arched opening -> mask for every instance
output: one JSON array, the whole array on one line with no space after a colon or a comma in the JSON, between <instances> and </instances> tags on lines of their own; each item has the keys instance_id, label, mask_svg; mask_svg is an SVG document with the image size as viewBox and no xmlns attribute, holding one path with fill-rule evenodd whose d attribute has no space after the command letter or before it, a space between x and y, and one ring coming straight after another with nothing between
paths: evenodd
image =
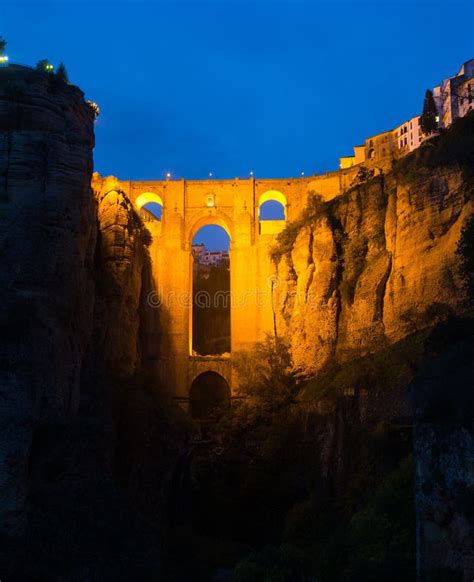
<instances>
[{"instance_id":1,"label":"arched opening","mask_svg":"<svg viewBox=\"0 0 474 582\"><path fill-rule=\"evenodd\" d=\"M204 356L209 355L222 355L231 352L230 333L230 260L229 253L230 239L229 235L223 227L213 224L201 227L196 233L192 241L193 263L193 276L192 333L192 354Z\"/></svg>"},{"instance_id":2,"label":"arched opening","mask_svg":"<svg viewBox=\"0 0 474 582\"><path fill-rule=\"evenodd\" d=\"M260 206L259 213L259 221L272 220L285 220L285 208L279 201L270 200L265 202Z\"/></svg>"},{"instance_id":3,"label":"arched opening","mask_svg":"<svg viewBox=\"0 0 474 582\"><path fill-rule=\"evenodd\" d=\"M258 213L260 230L260 234L278 234L284 227L287 216L286 210L287 206L287 202L286 198L281 192L274 190L270 190L260 195L258 203Z\"/></svg>"},{"instance_id":4,"label":"arched opening","mask_svg":"<svg viewBox=\"0 0 474 582\"><path fill-rule=\"evenodd\" d=\"M192 418L199 419L203 419L220 408L227 408L230 404L230 389L226 380L219 374L213 371L209 371L201 374L195 378L191 385L189 395L189 411Z\"/></svg>"},{"instance_id":5,"label":"arched opening","mask_svg":"<svg viewBox=\"0 0 474 582\"><path fill-rule=\"evenodd\" d=\"M146 192L139 195L136 200L135 204L139 210L140 217L145 221L161 220L162 216L163 204L162 198L158 194L150 192Z\"/></svg>"}]
</instances>

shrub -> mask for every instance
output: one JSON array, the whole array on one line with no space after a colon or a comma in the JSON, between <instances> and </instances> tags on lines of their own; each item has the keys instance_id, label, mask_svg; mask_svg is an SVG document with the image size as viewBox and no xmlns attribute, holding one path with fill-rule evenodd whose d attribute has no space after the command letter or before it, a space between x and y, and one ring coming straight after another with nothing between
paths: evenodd
<instances>
[{"instance_id":1,"label":"shrub","mask_svg":"<svg viewBox=\"0 0 474 582\"><path fill-rule=\"evenodd\" d=\"M49 61L48 59L42 59L36 64L36 69L43 72L50 73L54 72L54 70L53 66Z\"/></svg>"},{"instance_id":2,"label":"shrub","mask_svg":"<svg viewBox=\"0 0 474 582\"><path fill-rule=\"evenodd\" d=\"M233 365L241 379L240 391L243 395L260 398L278 403L291 401L295 396L297 388L296 376L292 368L292 361L289 346L285 339L267 334L265 341L257 343L253 352L237 353L233 359Z\"/></svg>"},{"instance_id":3,"label":"shrub","mask_svg":"<svg viewBox=\"0 0 474 582\"><path fill-rule=\"evenodd\" d=\"M58 78L67 83L69 83L69 79L67 71L65 66L63 62L61 62L58 66L56 74L57 74Z\"/></svg>"},{"instance_id":4,"label":"shrub","mask_svg":"<svg viewBox=\"0 0 474 582\"><path fill-rule=\"evenodd\" d=\"M471 216L464 225L458 243L456 252L460 261L460 270L469 303L472 303L474 299L474 216Z\"/></svg>"},{"instance_id":5,"label":"shrub","mask_svg":"<svg viewBox=\"0 0 474 582\"><path fill-rule=\"evenodd\" d=\"M267 546L258 552L253 553L250 557L239 563L235 569L232 578L232 582L296 582L305 580L303 569L303 563L302 554L292 546L284 545L278 548L273 546Z\"/></svg>"},{"instance_id":6,"label":"shrub","mask_svg":"<svg viewBox=\"0 0 474 582\"><path fill-rule=\"evenodd\" d=\"M327 206L322 197L314 192L310 192L308 198L308 203L297 220L289 222L283 231L277 235L276 243L271 252L271 258L277 264L285 254L291 253L297 237L300 231L306 226L313 226L318 219L325 214Z\"/></svg>"}]
</instances>

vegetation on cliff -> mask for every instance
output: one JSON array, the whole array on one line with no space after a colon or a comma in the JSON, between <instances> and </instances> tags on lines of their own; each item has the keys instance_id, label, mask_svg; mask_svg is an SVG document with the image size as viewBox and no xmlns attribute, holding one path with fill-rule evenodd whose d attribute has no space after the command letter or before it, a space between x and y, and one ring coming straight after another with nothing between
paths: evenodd
<instances>
[{"instance_id":1,"label":"vegetation on cliff","mask_svg":"<svg viewBox=\"0 0 474 582\"><path fill-rule=\"evenodd\" d=\"M414 151L397 162L394 169L395 177L402 182L413 180L420 176L428 176L435 168L450 167L460 167L468 181L474 174L474 111L464 117L454 120L449 129L442 129L439 134L431 138Z\"/></svg>"},{"instance_id":2,"label":"vegetation on cliff","mask_svg":"<svg viewBox=\"0 0 474 582\"><path fill-rule=\"evenodd\" d=\"M220 568L230 568L240 558L232 579L239 582L308 580L317 575L324 581L414 579L414 553L415 539L410 427L406 419L397 419L389 398L381 399L367 419L364 401L356 394L347 395L341 390L327 398L320 393L313 398L298 399L294 377L282 377L283 366L273 366L266 360L261 377L256 373L264 355L276 353L271 339L262 348L246 384L246 399L234 403L232 409L221 412L216 423L206 428L207 439L190 448L179 481L182 487L177 494L188 510L178 515L165 535L167 542L165 569L173 580L186 580L192 571L196 580L208 580L212 572ZM356 364L350 368L354 384L385 393L385 376L368 378L364 368L357 377ZM394 355L392 370L401 382L406 382L405 371ZM176 543L189 557L185 564L176 564ZM277 359L287 360L287 349L281 345L277 350ZM246 361L243 369L250 369Z\"/></svg>"}]
</instances>

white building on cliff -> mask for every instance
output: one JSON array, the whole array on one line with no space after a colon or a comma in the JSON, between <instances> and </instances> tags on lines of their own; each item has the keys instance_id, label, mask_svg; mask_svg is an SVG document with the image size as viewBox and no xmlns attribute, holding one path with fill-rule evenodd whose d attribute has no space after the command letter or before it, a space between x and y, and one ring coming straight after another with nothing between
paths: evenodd
<instances>
[{"instance_id":1,"label":"white building on cliff","mask_svg":"<svg viewBox=\"0 0 474 582\"><path fill-rule=\"evenodd\" d=\"M456 74L443 80L441 84L434 88L433 93L440 117L440 126L445 128L450 126L456 118L465 116L469 111L473 110L473 102L474 94L473 90L474 82L474 58L462 64L462 65Z\"/></svg>"},{"instance_id":2,"label":"white building on cliff","mask_svg":"<svg viewBox=\"0 0 474 582\"><path fill-rule=\"evenodd\" d=\"M418 148L428 136L424 135L421 129L421 115L417 115L403 123L394 130L381 133L366 139L365 145L354 147L354 155L340 158L340 169L346 169L365 162L381 163L390 159L401 157ZM443 80L441 84L433 88L433 96L438 112L438 122L440 127L445 128L449 127L456 118L463 117L474 110L474 59L464 62L456 74Z\"/></svg>"}]
</instances>

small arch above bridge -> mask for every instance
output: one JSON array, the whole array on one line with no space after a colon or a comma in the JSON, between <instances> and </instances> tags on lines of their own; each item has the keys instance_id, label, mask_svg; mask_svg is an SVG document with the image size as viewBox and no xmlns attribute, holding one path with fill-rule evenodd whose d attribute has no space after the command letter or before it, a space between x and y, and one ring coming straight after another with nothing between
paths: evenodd
<instances>
[{"instance_id":1,"label":"small arch above bridge","mask_svg":"<svg viewBox=\"0 0 474 582\"><path fill-rule=\"evenodd\" d=\"M284 212L284 219L287 220L287 200L284 194L279 191L275 190L268 190L260 195L258 202L258 216L260 220L260 211L263 204L270 201L274 201L279 203L282 205Z\"/></svg>"},{"instance_id":2,"label":"small arch above bridge","mask_svg":"<svg viewBox=\"0 0 474 582\"><path fill-rule=\"evenodd\" d=\"M148 214L149 218L151 214L152 219L161 220L163 207L163 201L160 195L156 193L152 192L144 192L139 195L135 200L135 205L143 219L147 219L143 213L145 210Z\"/></svg>"},{"instance_id":3,"label":"small arch above bridge","mask_svg":"<svg viewBox=\"0 0 474 582\"><path fill-rule=\"evenodd\" d=\"M266 191L259 196L257 213L259 222L259 231L261 235L268 235L275 236L283 230L286 224L287 216L287 200L285 195L281 192L277 190L272 189Z\"/></svg>"},{"instance_id":4,"label":"small arch above bridge","mask_svg":"<svg viewBox=\"0 0 474 582\"><path fill-rule=\"evenodd\" d=\"M163 201L160 195L156 193L152 192L145 192L136 197L135 204L139 210L141 208L145 205L149 203L156 203L163 207Z\"/></svg>"}]
</instances>

